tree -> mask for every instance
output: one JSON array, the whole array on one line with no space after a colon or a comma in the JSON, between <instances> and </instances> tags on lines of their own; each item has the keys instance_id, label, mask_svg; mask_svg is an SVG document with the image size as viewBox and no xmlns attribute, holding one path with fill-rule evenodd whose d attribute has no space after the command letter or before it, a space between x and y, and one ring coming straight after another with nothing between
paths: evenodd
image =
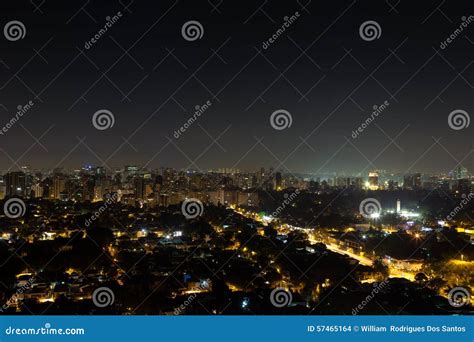
<instances>
[{"instance_id":1,"label":"tree","mask_svg":"<svg viewBox=\"0 0 474 342\"><path fill-rule=\"evenodd\" d=\"M422 285L428 281L428 278L424 273L420 272L415 275L415 281L421 285Z\"/></svg>"}]
</instances>

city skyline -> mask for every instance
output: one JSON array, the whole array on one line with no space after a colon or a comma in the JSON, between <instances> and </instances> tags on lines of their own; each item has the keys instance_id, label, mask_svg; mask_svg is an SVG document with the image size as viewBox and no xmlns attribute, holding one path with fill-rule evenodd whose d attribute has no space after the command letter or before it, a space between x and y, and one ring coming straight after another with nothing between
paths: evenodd
<instances>
[{"instance_id":1,"label":"city skyline","mask_svg":"<svg viewBox=\"0 0 474 342\"><path fill-rule=\"evenodd\" d=\"M384 177L398 177L406 175L420 174L426 176L451 177L455 179L460 173L464 174L462 178L470 178L471 174L470 170L462 165L458 165L454 168L446 172L439 170L432 173L426 172L421 172L415 169L405 173L401 173L383 169L373 169L355 174L341 171L313 173L297 172L285 172L285 168L276 169L272 166L256 166L251 169L244 169L221 166L221 167L206 169L195 169L191 168L181 169L168 166L142 167L139 164L127 163L120 166L111 165L106 167L102 165L86 164L69 168L63 167L50 168L46 167L32 167L29 165L18 165L18 169L0 170L0 176L11 172L38 173L43 174L64 173L69 174L83 172L90 172L97 169L102 169L107 173L115 173L123 171L128 167L132 167L137 169L138 174L150 172L162 172L165 170L172 170L192 174L220 173L222 174L245 173L249 174L261 172L264 170L271 174L280 173L304 178L305 177L355 177L370 178L370 173L375 172Z\"/></svg>"},{"instance_id":2,"label":"city skyline","mask_svg":"<svg viewBox=\"0 0 474 342\"><path fill-rule=\"evenodd\" d=\"M330 1L191 1L168 0L149 2L123 0L37 1L0 1L0 199L0 315L125 315L290 315L295 316L318 315L472 315L474 311L474 235L473 44L473 1ZM359 323L346 327L359 331Z\"/></svg>"}]
</instances>

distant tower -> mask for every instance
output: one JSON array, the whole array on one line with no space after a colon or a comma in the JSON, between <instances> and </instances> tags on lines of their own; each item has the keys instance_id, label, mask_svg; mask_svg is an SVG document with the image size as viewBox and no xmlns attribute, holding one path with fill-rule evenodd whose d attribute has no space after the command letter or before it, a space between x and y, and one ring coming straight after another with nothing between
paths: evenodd
<instances>
[{"instance_id":1,"label":"distant tower","mask_svg":"<svg viewBox=\"0 0 474 342\"><path fill-rule=\"evenodd\" d=\"M396 203L396 211L398 214L401 210L401 202L399 198Z\"/></svg>"}]
</instances>

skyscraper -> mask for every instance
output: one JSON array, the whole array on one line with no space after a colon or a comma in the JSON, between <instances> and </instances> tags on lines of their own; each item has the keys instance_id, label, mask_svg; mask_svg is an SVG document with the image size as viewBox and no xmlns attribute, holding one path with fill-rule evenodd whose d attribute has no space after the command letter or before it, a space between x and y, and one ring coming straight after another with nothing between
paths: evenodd
<instances>
[{"instance_id":1,"label":"skyscraper","mask_svg":"<svg viewBox=\"0 0 474 342\"><path fill-rule=\"evenodd\" d=\"M369 189L372 190L377 190L379 187L379 176L378 172L370 172L368 176L368 181Z\"/></svg>"},{"instance_id":2,"label":"skyscraper","mask_svg":"<svg viewBox=\"0 0 474 342\"><path fill-rule=\"evenodd\" d=\"M66 187L66 181L64 177L62 176L55 176L53 180L53 188L52 197L55 199L60 199L61 197L61 193L65 191Z\"/></svg>"},{"instance_id":3,"label":"skyscraper","mask_svg":"<svg viewBox=\"0 0 474 342\"><path fill-rule=\"evenodd\" d=\"M4 178L6 185L6 196L19 196L21 197L26 195L26 178L25 173L21 172L10 172L5 175Z\"/></svg>"},{"instance_id":4,"label":"skyscraper","mask_svg":"<svg viewBox=\"0 0 474 342\"><path fill-rule=\"evenodd\" d=\"M469 176L469 174L467 168L463 167L464 166L458 165L452 172L452 177L457 180L463 179L467 179Z\"/></svg>"},{"instance_id":5,"label":"skyscraper","mask_svg":"<svg viewBox=\"0 0 474 342\"><path fill-rule=\"evenodd\" d=\"M136 199L144 199L145 197L145 181L142 177L138 177L134 179L135 191L135 195Z\"/></svg>"},{"instance_id":6,"label":"skyscraper","mask_svg":"<svg viewBox=\"0 0 474 342\"><path fill-rule=\"evenodd\" d=\"M275 190L279 191L282 190L282 174L280 172L276 172L275 175Z\"/></svg>"},{"instance_id":7,"label":"skyscraper","mask_svg":"<svg viewBox=\"0 0 474 342\"><path fill-rule=\"evenodd\" d=\"M413 188L416 189L421 189L422 186L421 175L420 173L415 173L413 177L413 183L414 181Z\"/></svg>"}]
</instances>

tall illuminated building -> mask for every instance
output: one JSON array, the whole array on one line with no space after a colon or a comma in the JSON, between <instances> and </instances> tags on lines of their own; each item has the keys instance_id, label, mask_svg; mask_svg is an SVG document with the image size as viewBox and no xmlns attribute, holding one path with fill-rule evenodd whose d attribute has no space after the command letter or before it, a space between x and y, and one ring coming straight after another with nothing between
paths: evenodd
<instances>
[{"instance_id":1,"label":"tall illuminated building","mask_svg":"<svg viewBox=\"0 0 474 342\"><path fill-rule=\"evenodd\" d=\"M66 187L66 181L64 177L60 176L56 176L53 180L53 188L52 197L55 199L60 199L61 195L62 192L65 191Z\"/></svg>"},{"instance_id":2,"label":"tall illuminated building","mask_svg":"<svg viewBox=\"0 0 474 342\"><path fill-rule=\"evenodd\" d=\"M378 172L370 172L368 176L368 188L371 190L378 190L379 188L379 176Z\"/></svg>"},{"instance_id":3,"label":"tall illuminated building","mask_svg":"<svg viewBox=\"0 0 474 342\"><path fill-rule=\"evenodd\" d=\"M21 172L8 172L4 177L5 186L6 190L6 196L21 196L19 197L25 196L26 192L26 178L25 173Z\"/></svg>"},{"instance_id":4,"label":"tall illuminated building","mask_svg":"<svg viewBox=\"0 0 474 342\"><path fill-rule=\"evenodd\" d=\"M469 178L469 173L467 169L468 168L462 167L464 166L458 165L452 172L452 177L456 180L465 179Z\"/></svg>"},{"instance_id":5,"label":"tall illuminated building","mask_svg":"<svg viewBox=\"0 0 474 342\"><path fill-rule=\"evenodd\" d=\"M282 190L282 174L280 172L276 172L275 175L275 190L279 191Z\"/></svg>"},{"instance_id":6,"label":"tall illuminated building","mask_svg":"<svg viewBox=\"0 0 474 342\"><path fill-rule=\"evenodd\" d=\"M135 192L135 196L137 200L144 199L145 197L146 190L145 189L145 181L142 177L138 177L134 179Z\"/></svg>"},{"instance_id":7,"label":"tall illuminated building","mask_svg":"<svg viewBox=\"0 0 474 342\"><path fill-rule=\"evenodd\" d=\"M421 175L420 173L415 173L413 177L414 187L413 185L414 189L421 189L422 186Z\"/></svg>"}]
</instances>

